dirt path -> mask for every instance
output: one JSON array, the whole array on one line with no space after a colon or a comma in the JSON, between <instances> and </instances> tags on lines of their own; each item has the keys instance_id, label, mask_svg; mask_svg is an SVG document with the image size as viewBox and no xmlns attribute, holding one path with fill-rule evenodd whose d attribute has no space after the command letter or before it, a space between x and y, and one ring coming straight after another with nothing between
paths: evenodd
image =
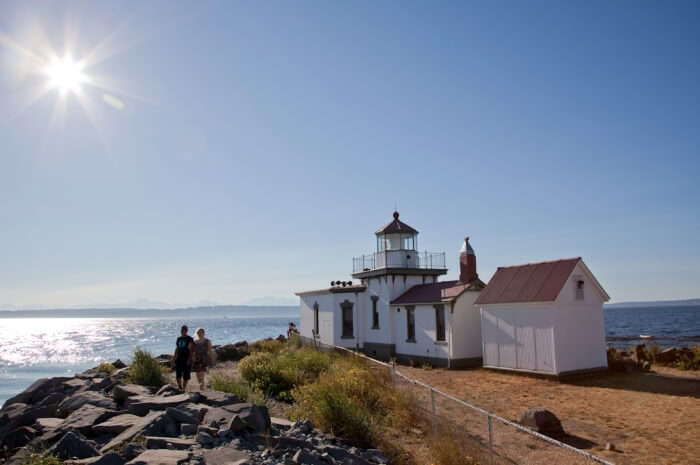
<instances>
[{"instance_id":1,"label":"dirt path","mask_svg":"<svg viewBox=\"0 0 700 465\"><path fill-rule=\"evenodd\" d=\"M398 371L508 419L517 421L524 410L531 407L543 407L554 412L561 420L574 445L620 465L700 464L700 377L686 372L670 369L662 369L657 373L628 373L597 375L566 382L553 381L481 369L465 371L428 370L401 366ZM605 451L605 442L613 442L620 452Z\"/></svg>"}]
</instances>

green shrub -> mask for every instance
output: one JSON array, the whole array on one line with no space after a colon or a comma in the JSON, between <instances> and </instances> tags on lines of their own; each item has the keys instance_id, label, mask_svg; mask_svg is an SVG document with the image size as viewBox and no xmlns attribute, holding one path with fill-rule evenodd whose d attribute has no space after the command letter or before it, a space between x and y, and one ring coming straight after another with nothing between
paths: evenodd
<instances>
[{"instance_id":1,"label":"green shrub","mask_svg":"<svg viewBox=\"0 0 700 465\"><path fill-rule=\"evenodd\" d=\"M166 383L163 369L157 360L153 358L150 352L137 348L134 351L132 363L129 367L127 381L131 383L155 387L160 387Z\"/></svg>"},{"instance_id":2,"label":"green shrub","mask_svg":"<svg viewBox=\"0 0 700 465\"><path fill-rule=\"evenodd\" d=\"M300 336L298 335L293 335L288 338L288 342L287 343L290 348L299 349L303 347L303 342Z\"/></svg>"},{"instance_id":3,"label":"green shrub","mask_svg":"<svg viewBox=\"0 0 700 465\"><path fill-rule=\"evenodd\" d=\"M647 357L653 362L651 363L656 363L657 357L661 352L662 351L661 347L657 344L652 344L647 350L646 348L647 353Z\"/></svg>"},{"instance_id":4,"label":"green shrub","mask_svg":"<svg viewBox=\"0 0 700 465\"><path fill-rule=\"evenodd\" d=\"M111 375L116 369L116 367L111 363L102 362L97 368L97 373L102 373L107 375Z\"/></svg>"},{"instance_id":5,"label":"green shrub","mask_svg":"<svg viewBox=\"0 0 700 465\"><path fill-rule=\"evenodd\" d=\"M678 362L678 367L682 370L700 370L700 346L692 346L690 355L682 355Z\"/></svg>"},{"instance_id":6,"label":"green shrub","mask_svg":"<svg viewBox=\"0 0 700 465\"><path fill-rule=\"evenodd\" d=\"M276 353L264 351L256 352L245 358L239 363L238 370L242 378L247 381L252 388L258 390L266 395L285 401L292 401L289 392L295 387L309 383L317 379L320 373L328 369L330 362L330 356L309 348L303 348L298 350L286 349Z\"/></svg>"},{"instance_id":7,"label":"green shrub","mask_svg":"<svg viewBox=\"0 0 700 465\"><path fill-rule=\"evenodd\" d=\"M341 357L333 358L333 363L329 370L321 374L316 382L298 387L291 392L296 403L291 415L297 419L308 418L319 428L338 436L353 440L364 446L373 446L382 445L383 432L388 425L400 429L406 429L415 422L414 411L410 399L393 390L388 383L371 370L362 361Z\"/></svg>"},{"instance_id":8,"label":"green shrub","mask_svg":"<svg viewBox=\"0 0 700 465\"><path fill-rule=\"evenodd\" d=\"M251 354L259 352L273 353L278 353L286 347L286 344L277 340L273 339L265 339L267 340L262 340L251 343L248 347Z\"/></svg>"}]
</instances>

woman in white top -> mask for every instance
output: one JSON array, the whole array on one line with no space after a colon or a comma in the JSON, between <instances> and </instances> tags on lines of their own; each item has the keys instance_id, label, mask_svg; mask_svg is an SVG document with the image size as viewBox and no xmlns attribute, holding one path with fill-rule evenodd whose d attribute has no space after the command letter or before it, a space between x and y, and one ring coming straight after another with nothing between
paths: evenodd
<instances>
[{"instance_id":1,"label":"woman in white top","mask_svg":"<svg viewBox=\"0 0 700 465\"><path fill-rule=\"evenodd\" d=\"M212 363L211 357L212 349L211 341L205 337L205 330L202 328L198 328L196 332L194 341L193 356L193 363L192 368L195 372L200 386L200 390L205 390L205 373Z\"/></svg>"}]
</instances>

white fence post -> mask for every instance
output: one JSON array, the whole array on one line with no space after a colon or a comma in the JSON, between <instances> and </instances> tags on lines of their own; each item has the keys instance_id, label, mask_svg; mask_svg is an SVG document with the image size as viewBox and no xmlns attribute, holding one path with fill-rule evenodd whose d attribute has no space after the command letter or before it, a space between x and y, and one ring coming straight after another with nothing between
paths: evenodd
<instances>
[{"instance_id":1,"label":"white fence post","mask_svg":"<svg viewBox=\"0 0 700 465\"><path fill-rule=\"evenodd\" d=\"M489 445L490 461L491 465L493 465L494 461L493 452L493 438L492 423L492 419L490 415L487 416L488 420L488 429Z\"/></svg>"},{"instance_id":2,"label":"white fence post","mask_svg":"<svg viewBox=\"0 0 700 465\"><path fill-rule=\"evenodd\" d=\"M437 432L437 418L436 411L435 398L435 394L433 389L431 386L430 391L430 399L431 405L432 419L432 423L434 432Z\"/></svg>"}]
</instances>

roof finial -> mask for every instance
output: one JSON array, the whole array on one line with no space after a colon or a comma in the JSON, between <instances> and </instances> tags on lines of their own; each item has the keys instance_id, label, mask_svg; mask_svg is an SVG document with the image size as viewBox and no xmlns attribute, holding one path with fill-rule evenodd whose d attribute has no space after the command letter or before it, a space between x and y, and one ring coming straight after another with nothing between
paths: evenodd
<instances>
[{"instance_id":1,"label":"roof finial","mask_svg":"<svg viewBox=\"0 0 700 465\"><path fill-rule=\"evenodd\" d=\"M399 216L399 212L395 210L393 214L394 219L397 220L398 220Z\"/></svg>"}]
</instances>

